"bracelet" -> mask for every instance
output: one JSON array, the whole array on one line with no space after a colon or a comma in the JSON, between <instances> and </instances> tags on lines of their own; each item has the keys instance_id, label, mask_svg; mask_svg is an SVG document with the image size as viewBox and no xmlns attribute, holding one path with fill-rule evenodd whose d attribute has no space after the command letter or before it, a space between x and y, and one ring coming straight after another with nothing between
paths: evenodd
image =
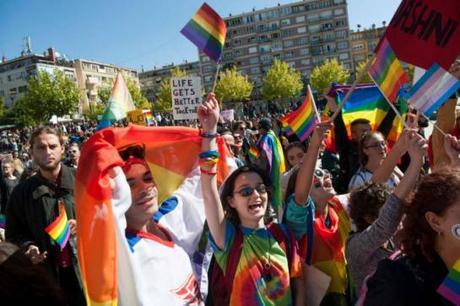
<instances>
[{"instance_id":1,"label":"bracelet","mask_svg":"<svg viewBox=\"0 0 460 306\"><path fill-rule=\"evenodd\" d=\"M207 158L205 159L200 159L199 162L200 167L203 166L210 168L214 167L218 162L218 158Z\"/></svg>"},{"instance_id":2,"label":"bracelet","mask_svg":"<svg viewBox=\"0 0 460 306\"><path fill-rule=\"evenodd\" d=\"M200 167L200 170L201 174L205 174L211 176L213 176L217 174L217 172L208 171L203 169L203 168Z\"/></svg>"},{"instance_id":3,"label":"bracelet","mask_svg":"<svg viewBox=\"0 0 460 306\"><path fill-rule=\"evenodd\" d=\"M213 159L215 158L219 158L220 156L219 152L216 150L208 150L210 151L205 151L200 153L199 156L200 159L204 159L209 158Z\"/></svg>"},{"instance_id":4,"label":"bracelet","mask_svg":"<svg viewBox=\"0 0 460 306\"><path fill-rule=\"evenodd\" d=\"M203 132L201 129L200 131L200 136L204 138L212 139L217 137L218 133L217 132L215 133Z\"/></svg>"}]
</instances>

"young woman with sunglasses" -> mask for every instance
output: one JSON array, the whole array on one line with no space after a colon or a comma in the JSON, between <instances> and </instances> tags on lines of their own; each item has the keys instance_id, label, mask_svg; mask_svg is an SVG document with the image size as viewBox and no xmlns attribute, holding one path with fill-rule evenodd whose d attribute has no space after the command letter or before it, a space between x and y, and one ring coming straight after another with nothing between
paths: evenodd
<instances>
[{"instance_id":1,"label":"young woman with sunglasses","mask_svg":"<svg viewBox=\"0 0 460 306\"><path fill-rule=\"evenodd\" d=\"M348 200L348 195L336 195L330 175L327 171L315 168L321 144L331 126L331 122L321 122L316 128L311 139L307 152L304 157L298 173L293 174L289 183L287 193L285 218L284 222L294 231L302 247L301 253L305 253L306 262L330 277L330 282L320 305L348 305L347 291L348 287L348 280L345 261L344 246L351 228L350 220L346 211ZM315 286L316 280L312 280L311 285Z\"/></svg>"},{"instance_id":2,"label":"young woman with sunglasses","mask_svg":"<svg viewBox=\"0 0 460 306\"><path fill-rule=\"evenodd\" d=\"M301 273L301 263L295 238L284 226L275 224L266 224L264 218L269 200L269 195L265 179L256 169L248 167L242 167L233 172L224 183L220 197L217 186L215 162L217 158L215 140L217 124L219 117L219 106L214 94L210 94L207 100L197 109L203 130L202 151L200 158L202 191L205 205L205 212L210 232L210 239L216 261L220 268L224 271L233 263L237 265L234 276L230 283L229 300L223 304L238 305L304 305L302 290ZM277 238L271 230L273 226L280 229L286 238L284 243L288 245L285 251ZM231 253L233 245L237 241L237 237L241 237L240 257L235 259L235 253Z\"/></svg>"}]
</instances>

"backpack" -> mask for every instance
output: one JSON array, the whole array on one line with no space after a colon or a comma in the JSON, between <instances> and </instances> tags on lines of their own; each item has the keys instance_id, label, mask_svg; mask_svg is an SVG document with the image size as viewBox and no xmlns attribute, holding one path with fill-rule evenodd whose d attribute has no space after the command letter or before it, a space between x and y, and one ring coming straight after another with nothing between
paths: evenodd
<instances>
[{"instance_id":1,"label":"backpack","mask_svg":"<svg viewBox=\"0 0 460 306\"><path fill-rule=\"evenodd\" d=\"M235 238L229 251L225 274L221 269L214 256L213 257L209 270L211 274L209 278L211 280L210 284L208 300L206 304L211 305L222 306L230 304L230 299L233 287L233 282L238 264L240 260L243 244L243 234L238 227L235 232ZM289 262L292 252L290 242L290 237L287 231L287 229L276 223L270 223L267 227L268 230L278 243L287 256Z\"/></svg>"}]
</instances>

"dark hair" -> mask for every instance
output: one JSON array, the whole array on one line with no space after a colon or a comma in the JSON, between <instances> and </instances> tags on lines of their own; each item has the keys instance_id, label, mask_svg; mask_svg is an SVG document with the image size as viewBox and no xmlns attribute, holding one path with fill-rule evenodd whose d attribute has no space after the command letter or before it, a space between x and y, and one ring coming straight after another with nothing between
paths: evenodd
<instances>
[{"instance_id":1,"label":"dark hair","mask_svg":"<svg viewBox=\"0 0 460 306\"><path fill-rule=\"evenodd\" d=\"M269 182L266 176L258 169L253 166L243 166L234 171L230 176L228 176L223 185L220 196L221 202L222 203L226 219L230 221L233 225L238 226L240 225L240 220L236 210L229 205L228 199L232 197L235 190L235 183L237 179L241 174L248 173L252 172L257 174L261 177L264 184L269 187ZM267 188L268 196L269 201L270 199L270 189L271 188Z\"/></svg>"},{"instance_id":2,"label":"dark hair","mask_svg":"<svg viewBox=\"0 0 460 306\"><path fill-rule=\"evenodd\" d=\"M376 135L380 135L384 138L383 134L377 131L366 131L361 137L359 141L359 157L360 165L364 167L367 163L368 161L368 157L364 151L365 147L365 143L371 138Z\"/></svg>"},{"instance_id":3,"label":"dark hair","mask_svg":"<svg viewBox=\"0 0 460 306\"><path fill-rule=\"evenodd\" d=\"M29 141L31 149L33 149L34 143L37 137L38 137L43 134L51 134L57 136L59 140L61 147L64 143L64 139L61 133L58 129L48 126L42 126L37 128L32 132L32 133L30 137L30 141Z\"/></svg>"},{"instance_id":4,"label":"dark hair","mask_svg":"<svg viewBox=\"0 0 460 306\"><path fill-rule=\"evenodd\" d=\"M125 161L131 156L141 159L144 159L145 153L145 147L142 145L130 145L130 146L119 149L119 154L121 158Z\"/></svg>"},{"instance_id":5,"label":"dark hair","mask_svg":"<svg viewBox=\"0 0 460 306\"><path fill-rule=\"evenodd\" d=\"M361 118L359 118L354 120L350 123L350 127L352 127L359 124L365 124L370 125L370 121L367 119Z\"/></svg>"},{"instance_id":6,"label":"dark hair","mask_svg":"<svg viewBox=\"0 0 460 306\"><path fill-rule=\"evenodd\" d=\"M295 191L295 187L299 170L301 168L296 168L298 169L293 170L289 178L285 193L285 199L284 197L285 202L286 202L290 195L294 193Z\"/></svg>"},{"instance_id":7,"label":"dark hair","mask_svg":"<svg viewBox=\"0 0 460 306\"><path fill-rule=\"evenodd\" d=\"M386 184L365 183L366 184L353 191L350 196L349 208L350 212L350 216L357 228L357 231L360 232L366 229L370 225L367 219L368 217L374 220L378 217L380 209L385 203L390 194L390 190Z\"/></svg>"},{"instance_id":8,"label":"dark hair","mask_svg":"<svg viewBox=\"0 0 460 306\"><path fill-rule=\"evenodd\" d=\"M435 248L435 243L437 234L428 223L424 215L428 212L432 212L437 215L442 216L451 206L457 202L460 197L460 170L444 168L440 171L432 173L423 177L414 195L410 204L406 208L406 216L403 222L403 228L399 236L403 250L411 258L421 255L430 261L434 260L436 252Z\"/></svg>"},{"instance_id":9,"label":"dark hair","mask_svg":"<svg viewBox=\"0 0 460 306\"><path fill-rule=\"evenodd\" d=\"M56 282L49 274L46 270L43 265L34 265L24 253L24 251L13 244L3 241L0 245L0 297L3 305L30 305L34 304L41 305L66 305L63 296Z\"/></svg>"}]
</instances>

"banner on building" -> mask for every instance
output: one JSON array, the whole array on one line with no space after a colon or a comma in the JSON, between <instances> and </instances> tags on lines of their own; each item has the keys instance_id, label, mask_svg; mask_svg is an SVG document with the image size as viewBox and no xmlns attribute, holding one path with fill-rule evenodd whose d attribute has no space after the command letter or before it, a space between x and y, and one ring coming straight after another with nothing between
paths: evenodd
<instances>
[{"instance_id":1,"label":"banner on building","mask_svg":"<svg viewBox=\"0 0 460 306\"><path fill-rule=\"evenodd\" d=\"M440 64L444 69L448 70L450 66L460 53L460 1L456 0L403 0L386 30L385 35L399 60L427 69L435 62Z\"/></svg>"},{"instance_id":2,"label":"banner on building","mask_svg":"<svg viewBox=\"0 0 460 306\"><path fill-rule=\"evenodd\" d=\"M177 77L171 78L172 107L174 120L198 119L197 110L198 106L202 104L201 87L201 78L188 76L189 77Z\"/></svg>"}]
</instances>

